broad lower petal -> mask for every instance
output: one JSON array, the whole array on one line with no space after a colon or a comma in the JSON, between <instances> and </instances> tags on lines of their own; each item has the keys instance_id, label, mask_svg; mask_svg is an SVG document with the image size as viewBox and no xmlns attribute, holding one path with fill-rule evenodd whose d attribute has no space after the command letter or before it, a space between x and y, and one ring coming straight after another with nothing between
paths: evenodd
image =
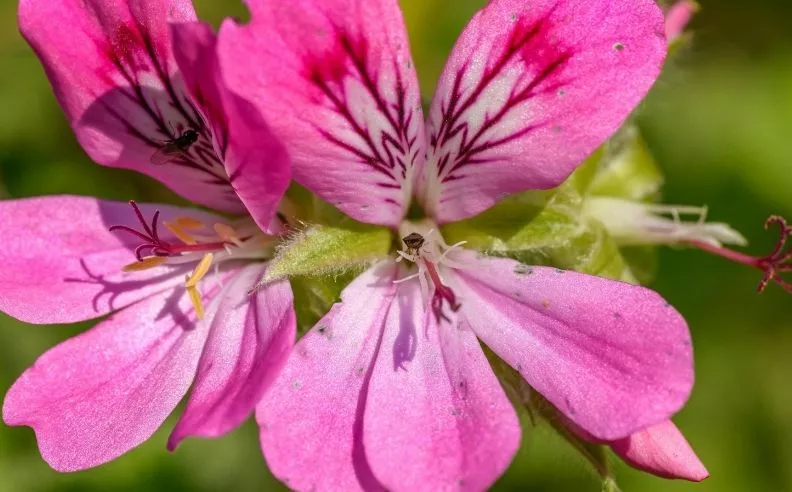
<instances>
[{"instance_id":1,"label":"broad lower petal","mask_svg":"<svg viewBox=\"0 0 792 492\"><path fill-rule=\"evenodd\" d=\"M221 26L219 52L223 77L232 90L255 104L275 133L284 143L292 160L295 180L355 219L370 223L397 226L406 211L411 195L411 182L415 171L424 158L425 138L419 88L398 3L394 0L297 0L285 2L278 0L252 0L247 2L253 15L250 24L240 27L230 21Z\"/></svg>"},{"instance_id":2,"label":"broad lower petal","mask_svg":"<svg viewBox=\"0 0 792 492\"><path fill-rule=\"evenodd\" d=\"M41 324L76 322L101 316L184 282L185 269L163 267L140 272L122 273L122 267L136 261L134 247L141 242L123 231L109 232L110 225L123 225L140 228L133 210L128 204L73 196L58 196L0 201L0 236L3 240L0 256L0 310L25 322ZM211 224L214 216L168 205L138 205L145 216L150 219L156 210L160 210L163 219L185 216L194 218Z\"/></svg>"},{"instance_id":3,"label":"broad lower petal","mask_svg":"<svg viewBox=\"0 0 792 492\"><path fill-rule=\"evenodd\" d=\"M244 208L234 193L223 165L215 150L213 133L205 121L199 104L188 95L174 58L168 25L172 23L196 21L196 16L190 0L21 0L19 8L19 28L43 63L54 90L80 143L93 160L103 165L135 170L155 178L190 200L226 212L243 213ZM198 139L184 152L174 151L168 143L189 131L197 132Z\"/></svg>"},{"instance_id":4,"label":"broad lower petal","mask_svg":"<svg viewBox=\"0 0 792 492\"><path fill-rule=\"evenodd\" d=\"M387 317L382 343L369 383L363 428L366 453L375 476L390 490L486 490L506 470L519 446L521 432L515 410L498 382L473 332L465 323L445 322L438 325L432 313L426 311L417 280L402 285Z\"/></svg>"},{"instance_id":5,"label":"broad lower petal","mask_svg":"<svg viewBox=\"0 0 792 492\"><path fill-rule=\"evenodd\" d=\"M266 285L251 295L250 289L260 281L266 269L265 265L250 265L242 270L225 286L207 312L209 335L199 363L195 384L183 414L167 443L172 450L187 436L217 437L233 429L250 416L264 393L280 372L294 344L296 332L296 323L291 290L288 281L280 281Z\"/></svg>"},{"instance_id":6,"label":"broad lower petal","mask_svg":"<svg viewBox=\"0 0 792 492\"><path fill-rule=\"evenodd\" d=\"M90 330L55 347L43 355L14 384L6 395L3 407L3 421L10 426L27 425L34 429L42 457L57 471L74 471L93 467L114 459L145 441L155 432L186 392L193 378L206 336L206 327L196 324L192 307L184 288L143 301L124 310Z\"/></svg>"},{"instance_id":7,"label":"broad lower petal","mask_svg":"<svg viewBox=\"0 0 792 492\"><path fill-rule=\"evenodd\" d=\"M289 183L291 176L290 162L284 148L274 136L260 114L252 104L227 90L220 77L216 51L216 37L210 26L200 23L187 23L171 25L175 56L185 80L185 85L195 101L200 101L215 136L215 150L223 161L231 186L262 230L269 232L280 201Z\"/></svg>"},{"instance_id":8,"label":"broad lower petal","mask_svg":"<svg viewBox=\"0 0 792 492\"><path fill-rule=\"evenodd\" d=\"M675 479L681 479L698 482L709 477L709 473L688 443L678 428L669 420L633 434L626 438L610 443L612 449L629 464L634 467L661 477Z\"/></svg>"},{"instance_id":9,"label":"broad lower petal","mask_svg":"<svg viewBox=\"0 0 792 492\"><path fill-rule=\"evenodd\" d=\"M467 319L479 338L525 378L527 382L571 420L596 438L611 441L664 421L681 408L687 399L693 385L693 370L691 340L685 321L678 312L653 291L642 287L573 272L541 267L527 267L512 260L491 258L477 259L471 252L459 256L474 265L458 274L463 317Z\"/></svg>"},{"instance_id":10,"label":"broad lower petal","mask_svg":"<svg viewBox=\"0 0 792 492\"><path fill-rule=\"evenodd\" d=\"M261 431L262 448L269 467L278 478L293 490L385 490L374 477L367 463L363 440L363 419L372 364L379 346L384 322L397 288L392 282L396 271L395 265L381 264L360 275L342 292L342 303L336 304L326 316L297 344L281 374L260 403L256 415Z\"/></svg>"},{"instance_id":11,"label":"broad lower petal","mask_svg":"<svg viewBox=\"0 0 792 492\"><path fill-rule=\"evenodd\" d=\"M618 128L656 80L666 53L662 13L653 0L576 0L560 2L556 0L494 0L471 20L456 44L438 84L429 117L429 159L417 186L424 208L439 222L455 221L478 214L507 195L530 189L547 189L557 185Z\"/></svg>"}]
</instances>

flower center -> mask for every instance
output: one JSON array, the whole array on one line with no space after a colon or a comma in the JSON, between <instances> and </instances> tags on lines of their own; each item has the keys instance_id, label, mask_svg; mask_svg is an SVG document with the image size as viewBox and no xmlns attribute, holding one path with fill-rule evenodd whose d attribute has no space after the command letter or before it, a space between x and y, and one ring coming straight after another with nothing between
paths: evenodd
<instances>
[{"instance_id":1,"label":"flower center","mask_svg":"<svg viewBox=\"0 0 792 492\"><path fill-rule=\"evenodd\" d=\"M165 265L176 265L195 264L194 270L185 279L185 287L199 319L203 319L204 311L198 285L213 265L217 271L220 263L224 261L245 259L250 260L265 259L271 256L271 246L274 242L274 238L264 235L252 221L246 220L239 223L236 227L223 223L214 223L210 229L206 223L191 217L180 217L170 221L163 221L162 225L168 230L173 237L163 238L160 234L160 211L156 210L149 225L141 210L134 201L129 201L140 225L140 230L124 225L112 225L109 231L122 231L132 235L141 241L134 250L137 261L124 266L122 270L126 272L142 271Z\"/></svg>"},{"instance_id":2,"label":"flower center","mask_svg":"<svg viewBox=\"0 0 792 492\"><path fill-rule=\"evenodd\" d=\"M418 277L424 299L430 300L430 305L438 324L441 320L450 321L444 310L446 302L453 313L459 311L460 305L454 292L443 280L440 271L440 266L452 268L465 268L449 258L448 254L463 245L464 241L451 246L447 245L435 228L430 225L406 222L399 228L405 248L396 253L400 256L395 260L399 262L403 259L413 262L419 268L417 273L396 281L400 284Z\"/></svg>"}]
</instances>

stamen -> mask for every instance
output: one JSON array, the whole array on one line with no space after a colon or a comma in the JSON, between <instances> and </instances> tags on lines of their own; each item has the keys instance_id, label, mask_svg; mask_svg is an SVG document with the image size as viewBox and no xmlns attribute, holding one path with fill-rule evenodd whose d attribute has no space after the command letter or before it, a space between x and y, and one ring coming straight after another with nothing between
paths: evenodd
<instances>
[{"instance_id":1,"label":"stamen","mask_svg":"<svg viewBox=\"0 0 792 492\"><path fill-rule=\"evenodd\" d=\"M124 266L122 269L123 272L133 272L142 271L157 267L161 265L166 262L167 258L160 256L149 256L133 263Z\"/></svg>"},{"instance_id":2,"label":"stamen","mask_svg":"<svg viewBox=\"0 0 792 492\"><path fill-rule=\"evenodd\" d=\"M186 231L206 228L205 224L196 219L189 217L180 217L164 224L181 242L168 242L159 237L158 227L160 214L159 210L155 211L150 225L146 222L141 210L134 201L129 201L143 231L138 230L126 225L114 225L109 228L111 232L122 231L132 235L144 242L134 248L137 259L143 261L145 251L154 256L174 258L187 254L222 251L230 245L241 247L244 243L251 244L250 240L255 238L255 232L242 236L238 235L230 240L213 241L211 237L194 236Z\"/></svg>"},{"instance_id":3,"label":"stamen","mask_svg":"<svg viewBox=\"0 0 792 492\"><path fill-rule=\"evenodd\" d=\"M188 276L185 286L189 288L195 287L203 278L209 270L210 267L214 258L214 253L206 253L203 257L193 271L190 276Z\"/></svg>"},{"instance_id":4,"label":"stamen","mask_svg":"<svg viewBox=\"0 0 792 492\"><path fill-rule=\"evenodd\" d=\"M205 314L204 309L202 303L201 296L198 290L195 286L193 286L186 289L195 310L197 318L201 321L203 319Z\"/></svg>"},{"instance_id":5,"label":"stamen","mask_svg":"<svg viewBox=\"0 0 792 492\"><path fill-rule=\"evenodd\" d=\"M393 284L400 284L419 277L422 274L419 272L414 274L413 274L403 278L393 281Z\"/></svg>"},{"instance_id":6,"label":"stamen","mask_svg":"<svg viewBox=\"0 0 792 492\"><path fill-rule=\"evenodd\" d=\"M189 217L178 217L173 222L181 228L191 230L199 230L205 228L205 224L196 219Z\"/></svg>"},{"instance_id":7,"label":"stamen","mask_svg":"<svg viewBox=\"0 0 792 492\"><path fill-rule=\"evenodd\" d=\"M215 223L213 228L218 237L224 241L231 242L238 238L237 232L231 227L225 224L221 223Z\"/></svg>"},{"instance_id":8,"label":"stamen","mask_svg":"<svg viewBox=\"0 0 792 492\"><path fill-rule=\"evenodd\" d=\"M770 216L765 223L765 229L769 230L774 224L779 226L779 237L772 252L766 256L758 257L749 255L723 247L719 247L703 241L692 241L688 243L702 250L730 260L739 263L764 271L764 275L757 288L758 293L762 293L770 282L774 282L787 292L792 294L792 283L780 277L780 273L792 271L792 249L785 251L787 240L792 234L792 226L788 225L785 219L779 216Z\"/></svg>"},{"instance_id":9,"label":"stamen","mask_svg":"<svg viewBox=\"0 0 792 492\"><path fill-rule=\"evenodd\" d=\"M191 236L185 231L180 226L177 222L164 222L165 227L175 236L179 239L184 243L188 245L194 245L197 243L196 239Z\"/></svg>"}]
</instances>

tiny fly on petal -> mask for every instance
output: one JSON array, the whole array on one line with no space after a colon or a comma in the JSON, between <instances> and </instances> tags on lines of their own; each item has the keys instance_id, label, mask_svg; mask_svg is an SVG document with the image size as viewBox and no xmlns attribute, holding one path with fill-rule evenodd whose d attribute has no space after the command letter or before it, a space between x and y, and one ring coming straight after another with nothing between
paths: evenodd
<instances>
[{"instance_id":1,"label":"tiny fly on petal","mask_svg":"<svg viewBox=\"0 0 792 492\"><path fill-rule=\"evenodd\" d=\"M199 132L193 129L188 129L175 138L164 142L161 148L154 153L151 158L151 163L158 165L162 165L180 157L189 151L190 147L199 139Z\"/></svg>"}]
</instances>

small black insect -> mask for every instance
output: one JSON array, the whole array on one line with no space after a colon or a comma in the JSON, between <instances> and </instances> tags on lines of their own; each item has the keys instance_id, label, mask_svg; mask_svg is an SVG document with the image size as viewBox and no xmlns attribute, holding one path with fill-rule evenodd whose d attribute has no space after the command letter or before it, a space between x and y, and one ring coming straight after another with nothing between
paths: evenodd
<instances>
[{"instance_id":1,"label":"small black insect","mask_svg":"<svg viewBox=\"0 0 792 492\"><path fill-rule=\"evenodd\" d=\"M173 139L165 141L161 148L154 153L151 158L151 162L157 165L161 165L178 158L188 152L190 148L199 138L199 132L193 129L187 129L180 135Z\"/></svg>"},{"instance_id":2,"label":"small black insect","mask_svg":"<svg viewBox=\"0 0 792 492\"><path fill-rule=\"evenodd\" d=\"M424 245L425 241L424 237L418 233L414 232L402 238L402 240L407 247L408 253L412 252L417 253L420 248Z\"/></svg>"}]
</instances>

